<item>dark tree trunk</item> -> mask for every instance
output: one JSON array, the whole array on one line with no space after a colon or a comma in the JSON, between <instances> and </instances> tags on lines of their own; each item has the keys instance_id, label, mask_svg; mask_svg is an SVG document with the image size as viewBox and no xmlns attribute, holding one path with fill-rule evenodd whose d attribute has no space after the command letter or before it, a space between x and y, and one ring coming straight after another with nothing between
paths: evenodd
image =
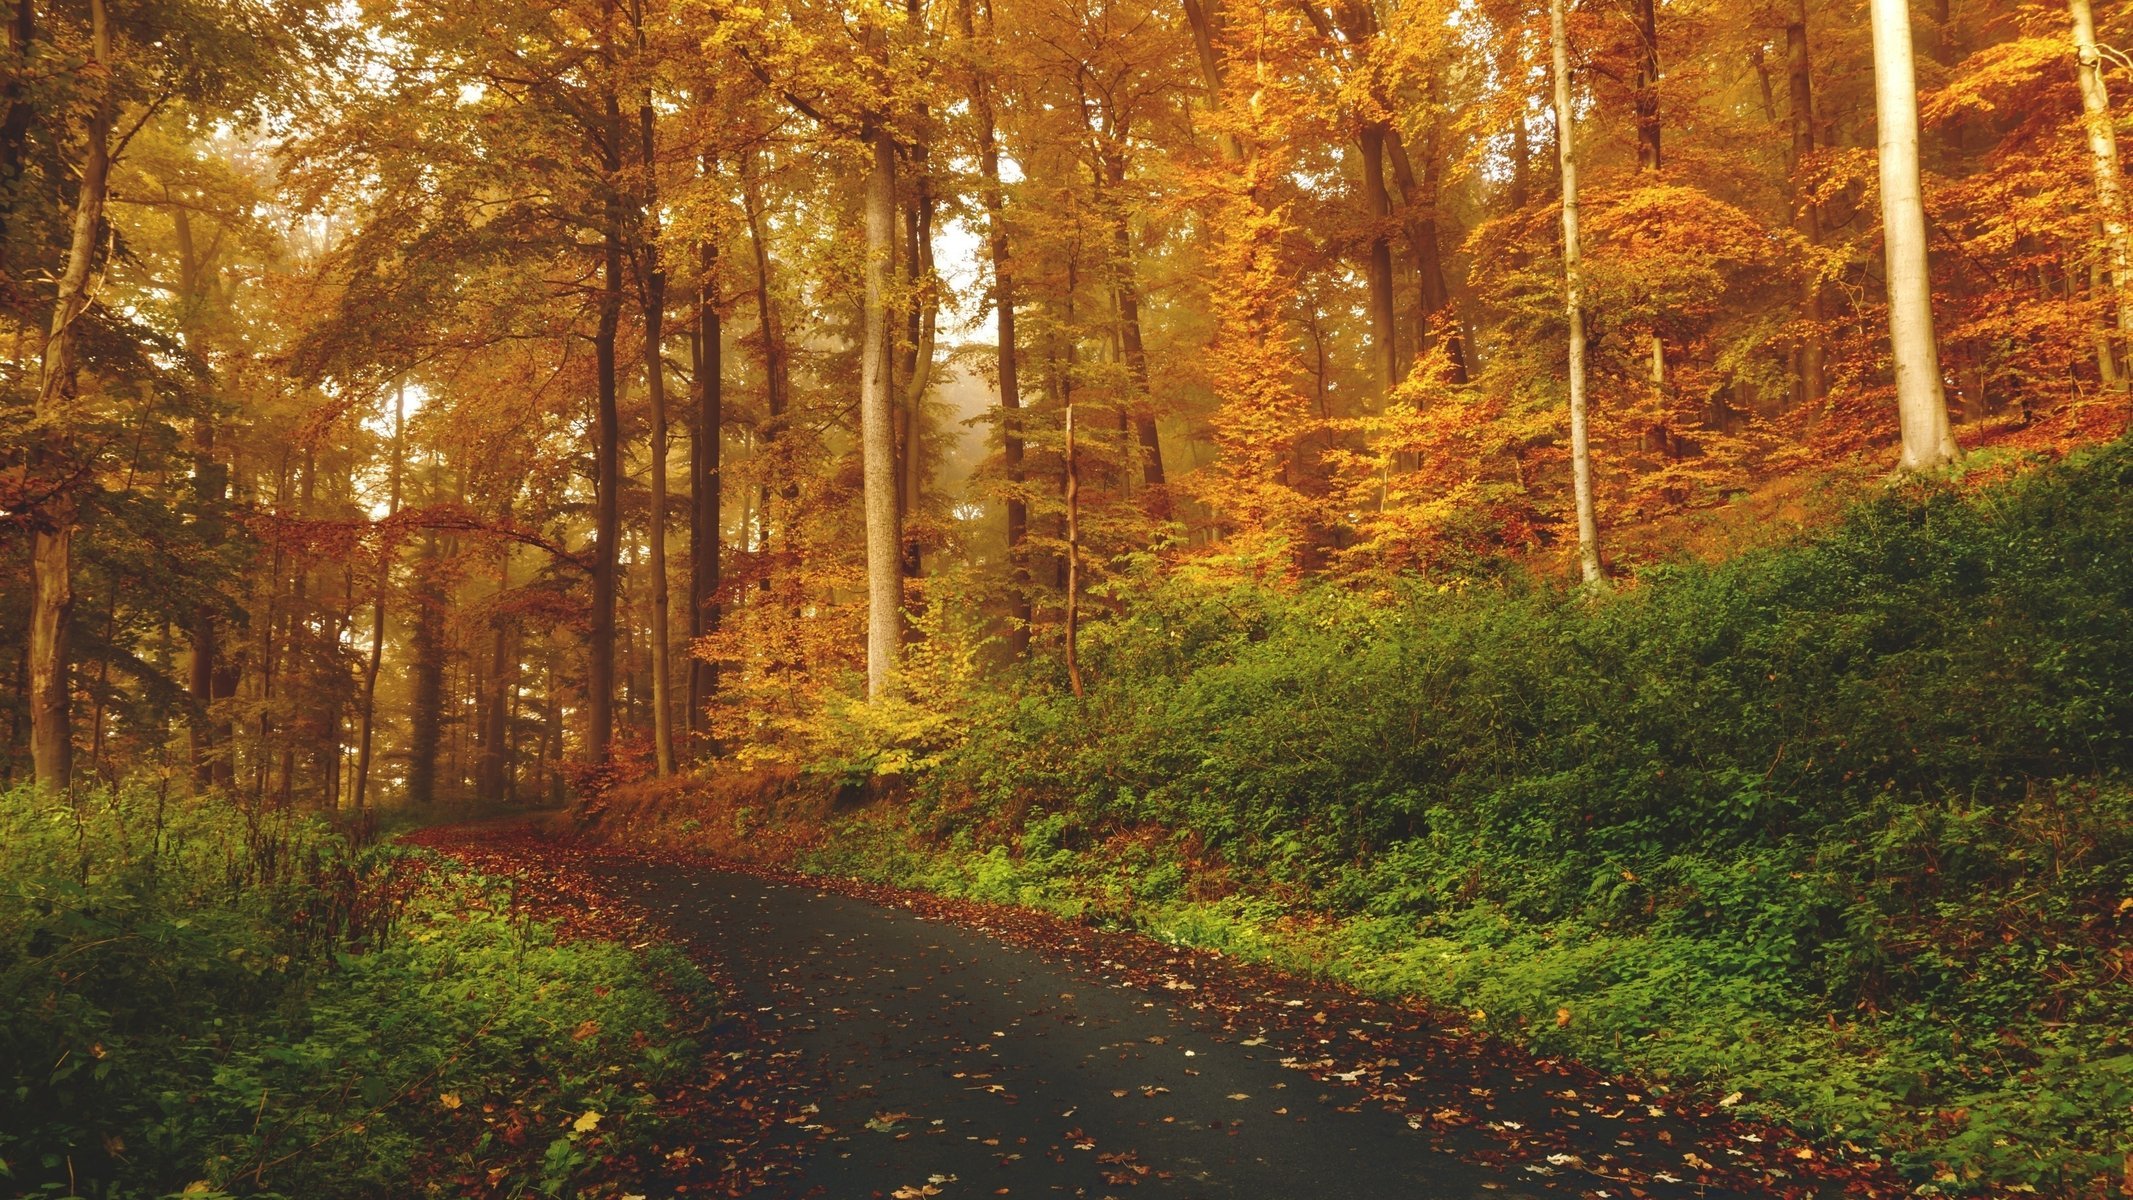
<instances>
[{"instance_id":1,"label":"dark tree trunk","mask_svg":"<svg viewBox=\"0 0 2133 1200\"><path fill-rule=\"evenodd\" d=\"M719 594L722 527L722 326L716 303L716 245L706 240L700 247L697 297L698 326L693 380L696 408L691 444L691 574L689 628L692 641L717 631L721 618ZM688 730L707 737L706 709L718 689L717 667L691 651L690 663Z\"/></svg>"}]
</instances>

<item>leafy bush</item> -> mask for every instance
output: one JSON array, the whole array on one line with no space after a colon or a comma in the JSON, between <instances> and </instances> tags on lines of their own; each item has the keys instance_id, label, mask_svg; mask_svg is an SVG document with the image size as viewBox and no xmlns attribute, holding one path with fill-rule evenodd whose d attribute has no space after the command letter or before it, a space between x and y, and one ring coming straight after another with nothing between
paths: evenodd
<instances>
[{"instance_id":1,"label":"leafy bush","mask_svg":"<svg viewBox=\"0 0 2133 1200\"><path fill-rule=\"evenodd\" d=\"M1181 884L1102 853L1062 862L1059 849L1111 845L1149 828L1190 833L1197 872L1346 918L1313 954L1366 984L1490 1013L1489 1025L1604 1063L1750 1093L1765 1111L1850 1137L1865 1130L1940 1187L1986 1178L2068 1190L2116 1170L2133 1127L2133 965L2122 949L2133 905L2133 443L2121 442L1979 494L1927 482L1894 487L1814 538L1714 565L1669 565L1604 598L1536 584L1409 581L1398 595L1265 588L1206 567L1172 573L1086 635L1087 699L988 685L961 697L963 736L925 777L916 821L1001 831L978 879L994 898L1137 895L1143 920L1232 939L1256 923L1222 902L1176 900ZM969 868L925 866L935 884L964 888Z\"/></svg>"},{"instance_id":2,"label":"leafy bush","mask_svg":"<svg viewBox=\"0 0 2133 1200\"><path fill-rule=\"evenodd\" d=\"M670 1033L669 995L705 995L705 983L677 957L641 959L613 942L558 941L551 930L514 912L505 883L449 877L441 861L385 845L363 849L319 823L207 801L166 804L140 791L47 803L22 790L0 797L0 1178L24 1195L159 1196L174 1192L319 1197L406 1195L428 1174L467 1170L517 1194L565 1195L602 1153L646 1135L655 1121L639 1086L676 1075L690 1060L688 1043Z\"/></svg>"}]
</instances>

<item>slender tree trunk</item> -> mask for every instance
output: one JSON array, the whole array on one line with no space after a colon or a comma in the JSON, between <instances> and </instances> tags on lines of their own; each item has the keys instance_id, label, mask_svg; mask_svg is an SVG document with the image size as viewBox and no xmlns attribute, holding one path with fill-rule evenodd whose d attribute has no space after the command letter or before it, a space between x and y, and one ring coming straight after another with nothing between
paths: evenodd
<instances>
[{"instance_id":1,"label":"slender tree trunk","mask_svg":"<svg viewBox=\"0 0 2133 1200\"><path fill-rule=\"evenodd\" d=\"M25 98L22 80L28 74L30 53L36 30L36 12L34 0L15 0L6 23L7 50L11 67L6 84L0 87L0 240L4 240L12 224L33 115L32 107Z\"/></svg>"},{"instance_id":2,"label":"slender tree trunk","mask_svg":"<svg viewBox=\"0 0 2133 1200\"><path fill-rule=\"evenodd\" d=\"M1659 73L1655 0L1635 0L1636 27L1639 40L1637 73L1633 84L1639 172L1656 174L1662 166L1661 142L1662 128L1658 89ZM1672 456L1675 440L1669 427L1664 400L1667 373L1664 341L1656 326L1649 333L1649 375L1659 416L1658 439L1662 453Z\"/></svg>"},{"instance_id":3,"label":"slender tree trunk","mask_svg":"<svg viewBox=\"0 0 2133 1200\"><path fill-rule=\"evenodd\" d=\"M1919 158L1919 136L1909 0L1869 0L1873 41L1890 333L1902 442L1899 470L1927 472L1952 462L1958 456L1945 401L1931 306L1931 285Z\"/></svg>"},{"instance_id":4,"label":"slender tree trunk","mask_svg":"<svg viewBox=\"0 0 2133 1200\"><path fill-rule=\"evenodd\" d=\"M1387 128L1384 122L1366 121L1358 133L1364 207L1370 226L1366 255L1366 272L1369 300L1372 357L1383 396L1400 382L1390 231L1388 227L1392 214L1391 197L1384 181Z\"/></svg>"},{"instance_id":5,"label":"slender tree trunk","mask_svg":"<svg viewBox=\"0 0 2133 1200\"><path fill-rule=\"evenodd\" d=\"M896 147L888 127L877 119L865 135L872 161L865 179L865 220L866 252L862 322L860 404L868 610L867 662L869 700L884 699L895 684L902 630L902 541L898 511L896 447L891 389L892 341L890 334L889 291L895 264L896 184Z\"/></svg>"},{"instance_id":6,"label":"slender tree trunk","mask_svg":"<svg viewBox=\"0 0 2133 1200\"><path fill-rule=\"evenodd\" d=\"M623 130L618 100L611 88L606 95L602 147L606 195L602 235L602 280L594 345L597 393L594 429L595 477L595 545L593 555L587 690L587 756L596 763L609 762L614 733L616 604L619 543L620 437L616 345L622 299L621 287L623 206L620 190L620 146Z\"/></svg>"},{"instance_id":7,"label":"slender tree trunk","mask_svg":"<svg viewBox=\"0 0 2133 1200\"><path fill-rule=\"evenodd\" d=\"M933 227L935 202L925 146L921 143L912 149L914 195L906 213L906 282L910 297L908 320L909 347L900 410L902 415L899 514L904 536L902 572L913 579L923 573L922 548L913 533L913 521L922 501L925 479L923 448L925 399L932 385L937 332L938 306L934 277Z\"/></svg>"},{"instance_id":8,"label":"slender tree trunk","mask_svg":"<svg viewBox=\"0 0 2133 1200\"><path fill-rule=\"evenodd\" d=\"M1027 529L1027 506L1021 492L1024 476L1015 291L991 83L991 66L989 60L974 73L972 84L973 107L979 126L979 164L984 182L982 200L987 216L988 248L994 275L993 297L996 321L996 372L1002 415L1003 468L1009 492L1005 505L1007 552L1011 576L1009 644L1016 658L1026 657L1030 638L1031 610L1028 569L1024 551ZM971 0L962 0L961 11L965 37L976 39ZM985 0L985 36L988 51L997 46L990 0Z\"/></svg>"},{"instance_id":9,"label":"slender tree trunk","mask_svg":"<svg viewBox=\"0 0 2133 1200\"><path fill-rule=\"evenodd\" d=\"M1572 97L1564 0L1551 0L1551 33L1555 116L1562 190L1563 257L1566 289L1565 307L1568 326L1568 380L1572 463L1581 573L1587 587L1604 584L1593 491L1586 389L1586 336L1583 311L1578 186Z\"/></svg>"},{"instance_id":10,"label":"slender tree trunk","mask_svg":"<svg viewBox=\"0 0 2133 1200\"><path fill-rule=\"evenodd\" d=\"M511 545L502 541L497 546L496 610L491 616L489 665L482 681L482 725L477 758L477 795L482 802L493 803L506 799L506 784L511 768L506 743L513 663L510 653L511 620L503 613L503 602L510 592ZM515 496L506 494L501 514L505 522L509 522Z\"/></svg>"},{"instance_id":11,"label":"slender tree trunk","mask_svg":"<svg viewBox=\"0 0 2133 1200\"><path fill-rule=\"evenodd\" d=\"M1066 543L1066 570L1064 612L1065 661L1072 693L1078 698L1084 694L1078 651L1081 550L1079 515L1079 487L1080 477L1076 438L1076 411L1073 386L1074 350L1071 339L1068 344L1066 370L1062 385L1064 400L1064 500Z\"/></svg>"},{"instance_id":12,"label":"slender tree trunk","mask_svg":"<svg viewBox=\"0 0 2133 1200\"><path fill-rule=\"evenodd\" d=\"M395 549L389 543L381 547L374 588L371 618L371 644L365 670L357 743L357 756L352 790L354 808L361 810L366 806L373 749L376 687L382 661L387 617L387 598ZM391 457L388 479L388 521L397 516L400 507L405 455L404 427L405 378L395 382Z\"/></svg>"},{"instance_id":13,"label":"slender tree trunk","mask_svg":"<svg viewBox=\"0 0 2133 1200\"><path fill-rule=\"evenodd\" d=\"M2122 391L2127 385L2126 373L2120 369L2119 356L2133 336L2133 297L2128 296L2129 270L2133 270L2133 247L2129 242L2117 140L2105 81L2102 57L2096 41L2090 0L2069 0L2073 38L2078 57L2078 77L2097 198L2098 217L2104 236L2111 290L2115 301L2115 336L2099 334L2098 363L2106 384Z\"/></svg>"},{"instance_id":14,"label":"slender tree trunk","mask_svg":"<svg viewBox=\"0 0 2133 1200\"><path fill-rule=\"evenodd\" d=\"M749 150L741 158L742 195L755 269L755 295L764 372L766 417L757 431L756 453L769 460L777 451L787 409L788 373L782 327L772 282L772 266L763 227L760 188L754 169L754 152ZM767 593L771 586L769 552L771 541L771 490L767 471L756 496L754 522L743 522L744 540L751 527L760 530L754 546L763 560L759 588ZM789 500L798 494L790 482L780 493ZM778 464L774 459L769 464L773 470Z\"/></svg>"},{"instance_id":15,"label":"slender tree trunk","mask_svg":"<svg viewBox=\"0 0 2133 1200\"><path fill-rule=\"evenodd\" d=\"M1656 171L1662 167L1660 107L1658 89L1659 76L1655 0L1634 0L1637 32L1640 44L1634 94L1638 147L1639 170Z\"/></svg>"},{"instance_id":16,"label":"slender tree trunk","mask_svg":"<svg viewBox=\"0 0 2133 1200\"><path fill-rule=\"evenodd\" d=\"M1793 169L1797 178L1813 154L1816 142L1806 0L1796 0L1786 28ZM1826 347L1821 329L1824 313L1823 284L1818 272L1809 272L1800 284L1800 317L1807 328L1798 351L1800 399L1803 404L1818 404L1826 394ZM1796 226L1803 239L1811 246L1820 244L1822 233L1819 207L1803 189L1796 200Z\"/></svg>"},{"instance_id":17,"label":"slender tree trunk","mask_svg":"<svg viewBox=\"0 0 2133 1200\"><path fill-rule=\"evenodd\" d=\"M1223 66L1217 44L1224 22L1219 0L1182 0L1198 56L1207 108L1210 113L1219 112L1222 106ZM1223 131L1216 136L1218 149L1226 161L1233 163L1243 162L1243 147L1234 135Z\"/></svg>"},{"instance_id":18,"label":"slender tree trunk","mask_svg":"<svg viewBox=\"0 0 2133 1200\"><path fill-rule=\"evenodd\" d=\"M691 547L690 632L692 641L717 631L722 616L719 602L722 528L722 327L716 301L717 245L708 239L699 248L697 352L693 380L697 410L691 444L692 518ZM706 710L718 688L716 664L691 652L690 661L689 729L708 736Z\"/></svg>"},{"instance_id":19,"label":"slender tree trunk","mask_svg":"<svg viewBox=\"0 0 2133 1200\"><path fill-rule=\"evenodd\" d=\"M662 778L676 773L672 717L669 583L667 576L667 500L668 436L663 329L666 277L660 258L654 110L648 95L639 112L640 153L646 174L642 252L645 264L643 310L647 390L651 411L649 482L651 503L648 526L649 554L651 684L656 772Z\"/></svg>"},{"instance_id":20,"label":"slender tree trunk","mask_svg":"<svg viewBox=\"0 0 2133 1200\"><path fill-rule=\"evenodd\" d=\"M1398 130L1387 128L1385 143L1386 154L1407 211L1407 232L1419 284L1421 348L1427 349L1440 326L1451 365L1451 381L1462 385L1468 381L1468 369L1466 343L1445 276L1441 233L1437 215L1440 199L1440 169L1434 128L1424 140L1422 168L1419 177ZM1523 121L1517 139L1523 157ZM1513 181L1519 189L1525 187L1515 172Z\"/></svg>"},{"instance_id":21,"label":"slender tree trunk","mask_svg":"<svg viewBox=\"0 0 2133 1200\"><path fill-rule=\"evenodd\" d=\"M425 530L422 549L416 568L411 643L413 663L408 742L407 801L416 806L428 806L436 800L439 751L442 739L446 661L443 613L445 601L437 536L434 530Z\"/></svg>"},{"instance_id":22,"label":"slender tree trunk","mask_svg":"<svg viewBox=\"0 0 2133 1200\"><path fill-rule=\"evenodd\" d=\"M92 58L98 69L97 92L85 124L85 143L67 257L58 284L48 338L43 353L36 415L57 432L45 435L54 474L64 478L75 450L67 439L78 376L77 325L89 306L92 271L101 241L110 167L109 142L115 117L115 103L109 80L112 60L109 20L104 0L90 0ZM72 763L71 690L67 627L72 604L72 541L79 510L69 484L55 484L54 494L41 505L32 534L28 633L32 764L36 786L43 791L63 791L70 785Z\"/></svg>"},{"instance_id":23,"label":"slender tree trunk","mask_svg":"<svg viewBox=\"0 0 2133 1200\"><path fill-rule=\"evenodd\" d=\"M1102 169L1104 200L1112 210L1112 296L1118 319L1120 355L1133 388L1130 412L1132 431L1140 453L1145 509L1158 518L1170 516L1170 501L1153 400L1152 386L1145 347L1136 257L1126 200L1126 162L1122 154L1107 154Z\"/></svg>"}]
</instances>

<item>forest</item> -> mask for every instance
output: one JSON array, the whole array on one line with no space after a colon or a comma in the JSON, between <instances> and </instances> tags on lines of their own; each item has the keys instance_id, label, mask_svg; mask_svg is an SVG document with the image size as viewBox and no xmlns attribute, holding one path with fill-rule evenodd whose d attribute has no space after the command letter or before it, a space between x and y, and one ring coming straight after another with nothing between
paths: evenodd
<instances>
[{"instance_id":1,"label":"forest","mask_svg":"<svg viewBox=\"0 0 2133 1200\"><path fill-rule=\"evenodd\" d=\"M2133 1196L2133 236L2118 140L2133 106L2133 4L2074 0L4 0L0 132L0 1197L1122 1196Z\"/></svg>"}]
</instances>

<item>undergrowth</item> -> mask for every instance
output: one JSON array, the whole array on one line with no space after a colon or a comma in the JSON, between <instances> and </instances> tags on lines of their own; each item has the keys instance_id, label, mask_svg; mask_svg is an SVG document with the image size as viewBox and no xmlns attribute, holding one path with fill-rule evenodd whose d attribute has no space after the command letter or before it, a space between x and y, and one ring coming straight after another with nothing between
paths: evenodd
<instances>
[{"instance_id":1,"label":"undergrowth","mask_svg":"<svg viewBox=\"0 0 2133 1200\"><path fill-rule=\"evenodd\" d=\"M1206 564L1135 582L1135 600L1087 629L1087 698L983 676L927 702L955 716L839 746L817 769L844 778L917 762L901 786L909 801L845 817L809 861L815 868L1091 915L1343 977L1374 992L1415 996L1533 1047L1673 1084L1747 1095L1744 1109L1878 1149L1930 1191L2006 1185L2061 1195L2114 1193L2133 1157L2133 650L2133 444L2122 442L1977 492L1930 482L1892 488L1809 540L1711 565L1669 565L1604 598L1519 581L1416 581L1384 594L1253 584L1249 564Z\"/></svg>"},{"instance_id":2,"label":"undergrowth","mask_svg":"<svg viewBox=\"0 0 2133 1200\"><path fill-rule=\"evenodd\" d=\"M210 800L165 802L146 790L54 801L16 790L0 802L0 1195L124 1198L175 1194L313 1198L406 1196L453 1178L486 1195L602 1195L601 1162L651 1137L661 1119L646 1090L687 1070L690 1042L671 1029L675 997L710 1000L706 983L678 954L589 939L566 940L514 910L508 882L459 876L447 861L388 845L367 845L313 820Z\"/></svg>"}]
</instances>

